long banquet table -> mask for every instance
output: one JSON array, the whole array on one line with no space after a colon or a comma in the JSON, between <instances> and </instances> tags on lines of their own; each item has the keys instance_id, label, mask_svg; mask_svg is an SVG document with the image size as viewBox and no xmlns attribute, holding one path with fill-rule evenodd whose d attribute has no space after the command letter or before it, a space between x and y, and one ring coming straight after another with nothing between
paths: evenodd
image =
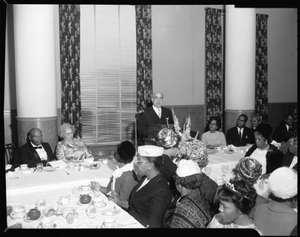
<instances>
[{"instance_id":1,"label":"long banquet table","mask_svg":"<svg viewBox=\"0 0 300 237\"><path fill-rule=\"evenodd\" d=\"M107 186L108 183L115 166L110 160L107 165L102 164L99 169L94 170L84 167L82 171L76 169L72 170L65 168L58 168L51 172L44 170L41 172L33 171L33 169L29 172L24 172L20 170L16 170L13 174L9 172L6 175L6 198L7 206L13 207L17 205L24 205L27 212L36 206L36 201L42 199L46 199L46 207L52 207L57 210L60 197L62 197L70 195L70 203L65 207L70 207L74 208L78 214L79 219L78 223L68 224L66 218L61 215L56 215L49 217L55 222L56 229L63 228L71 229L78 228L101 228L105 218L112 217L116 219L117 223L116 228L145 228L141 224L124 210L111 201L103 194L99 192L96 196L102 196L106 205L103 207L98 208L94 218L90 218L86 211L90 204L80 204L78 195L74 195L73 190L92 181L97 181L103 186ZM17 223L21 223L23 228L37 228L45 215L42 210L42 216L39 220L33 221L29 221L25 219L14 219L7 215L7 226L9 227ZM113 210L114 206L119 213L112 216L103 215L103 210Z\"/></svg>"},{"instance_id":2,"label":"long banquet table","mask_svg":"<svg viewBox=\"0 0 300 237\"><path fill-rule=\"evenodd\" d=\"M215 149L208 150L208 158L209 162L208 164L203 171L205 173L213 180L219 185L233 177L232 169L233 169L241 158L244 157L247 150L247 147L237 147L234 152L230 154L226 153L223 149L219 150ZM266 198L268 198L268 194L267 185L268 181L267 179L263 181L259 180L254 184L254 188L255 188L258 194ZM223 170L222 172L222 166L227 166L229 170Z\"/></svg>"}]
</instances>

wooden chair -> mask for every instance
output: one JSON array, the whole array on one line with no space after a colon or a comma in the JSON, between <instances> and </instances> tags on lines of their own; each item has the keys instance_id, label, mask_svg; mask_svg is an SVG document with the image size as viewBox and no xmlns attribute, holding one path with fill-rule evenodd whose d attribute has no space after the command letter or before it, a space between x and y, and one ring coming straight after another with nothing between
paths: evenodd
<instances>
[{"instance_id":1,"label":"wooden chair","mask_svg":"<svg viewBox=\"0 0 300 237\"><path fill-rule=\"evenodd\" d=\"M6 164L12 164L13 158L15 151L17 148L17 146L15 144L11 143L9 144L5 144L5 154Z\"/></svg>"}]
</instances>

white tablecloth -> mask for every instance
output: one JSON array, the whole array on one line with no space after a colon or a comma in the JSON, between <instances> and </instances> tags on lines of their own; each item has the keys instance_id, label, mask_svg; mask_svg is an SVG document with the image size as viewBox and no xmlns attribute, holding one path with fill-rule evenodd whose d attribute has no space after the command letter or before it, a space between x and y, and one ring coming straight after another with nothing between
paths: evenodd
<instances>
[{"instance_id":1,"label":"white tablecloth","mask_svg":"<svg viewBox=\"0 0 300 237\"><path fill-rule=\"evenodd\" d=\"M75 186L79 186L85 184L95 181L99 182L102 186L106 186L115 167L110 161L108 165L103 165L97 170L91 170L85 167L83 171L64 169L58 169L52 172L36 172L25 174L19 170L14 172L14 175L6 174L6 192L7 206L24 205L27 212L36 206L36 201L40 199L46 199L46 206L57 208L59 197L70 195L71 199L67 207L72 207L76 208L79 218L79 223L68 224L66 220L63 216L54 216L50 217L58 227L55 228L88 228L92 224L100 228L105 218L111 217L110 216L106 216L101 213L104 210L113 208L115 206L121 212L113 217L120 224L130 224L122 227L123 228L144 228L141 224L125 211L119 207L113 202L108 200L105 195L103 195L106 206L98 209L95 218L88 217L86 210L89 205L80 205L79 198L73 195L72 190ZM22 219L12 219L9 215L7 218L8 227L17 223L21 223L23 228L37 228L42 219L37 221L29 222ZM20 177L16 179L12 179L11 177Z\"/></svg>"},{"instance_id":2,"label":"white tablecloth","mask_svg":"<svg viewBox=\"0 0 300 237\"><path fill-rule=\"evenodd\" d=\"M223 177L228 181L232 176L233 178L232 170L240 159L245 156L247 149L246 147L238 147L235 153L229 154L225 153L223 150L219 151L215 149L211 150L209 150L208 157L209 162L207 166L209 168L207 169L206 168L202 171L205 173L213 180L220 185L220 184L217 179L221 179L223 174ZM258 194L266 198L267 198L268 194L267 187L267 181L266 179L263 183L263 188L259 187L260 180L258 180L258 181L254 186ZM221 167L225 165L228 167L228 171L223 173ZM207 173L207 171L210 167L212 173Z\"/></svg>"}]
</instances>

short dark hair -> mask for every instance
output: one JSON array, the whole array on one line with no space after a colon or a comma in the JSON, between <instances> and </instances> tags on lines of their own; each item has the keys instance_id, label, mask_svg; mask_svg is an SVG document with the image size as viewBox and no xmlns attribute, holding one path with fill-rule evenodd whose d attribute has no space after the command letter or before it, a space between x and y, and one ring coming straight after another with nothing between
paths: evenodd
<instances>
[{"instance_id":1,"label":"short dark hair","mask_svg":"<svg viewBox=\"0 0 300 237\"><path fill-rule=\"evenodd\" d=\"M240 114L239 117L242 116L245 118L245 122L249 121L248 120L248 116L245 114Z\"/></svg>"}]
</instances>

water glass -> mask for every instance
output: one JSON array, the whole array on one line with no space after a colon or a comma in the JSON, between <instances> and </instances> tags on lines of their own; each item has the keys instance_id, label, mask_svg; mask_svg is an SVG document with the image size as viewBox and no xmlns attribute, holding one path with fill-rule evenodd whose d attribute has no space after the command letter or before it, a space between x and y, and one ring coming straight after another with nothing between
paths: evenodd
<instances>
[{"instance_id":1,"label":"water glass","mask_svg":"<svg viewBox=\"0 0 300 237\"><path fill-rule=\"evenodd\" d=\"M221 170L224 174L225 173L228 171L228 165L223 165L221 166Z\"/></svg>"},{"instance_id":2,"label":"water glass","mask_svg":"<svg viewBox=\"0 0 300 237\"><path fill-rule=\"evenodd\" d=\"M36 201L36 205L37 209L41 211L41 210L45 209L46 205L46 200L45 199L41 199Z\"/></svg>"},{"instance_id":3,"label":"water glass","mask_svg":"<svg viewBox=\"0 0 300 237\"><path fill-rule=\"evenodd\" d=\"M264 181L260 181L259 184L259 189L262 190L264 189Z\"/></svg>"},{"instance_id":4,"label":"water glass","mask_svg":"<svg viewBox=\"0 0 300 237\"><path fill-rule=\"evenodd\" d=\"M43 170L43 163L37 163L36 166L36 171L38 172L42 172Z\"/></svg>"}]
</instances>

